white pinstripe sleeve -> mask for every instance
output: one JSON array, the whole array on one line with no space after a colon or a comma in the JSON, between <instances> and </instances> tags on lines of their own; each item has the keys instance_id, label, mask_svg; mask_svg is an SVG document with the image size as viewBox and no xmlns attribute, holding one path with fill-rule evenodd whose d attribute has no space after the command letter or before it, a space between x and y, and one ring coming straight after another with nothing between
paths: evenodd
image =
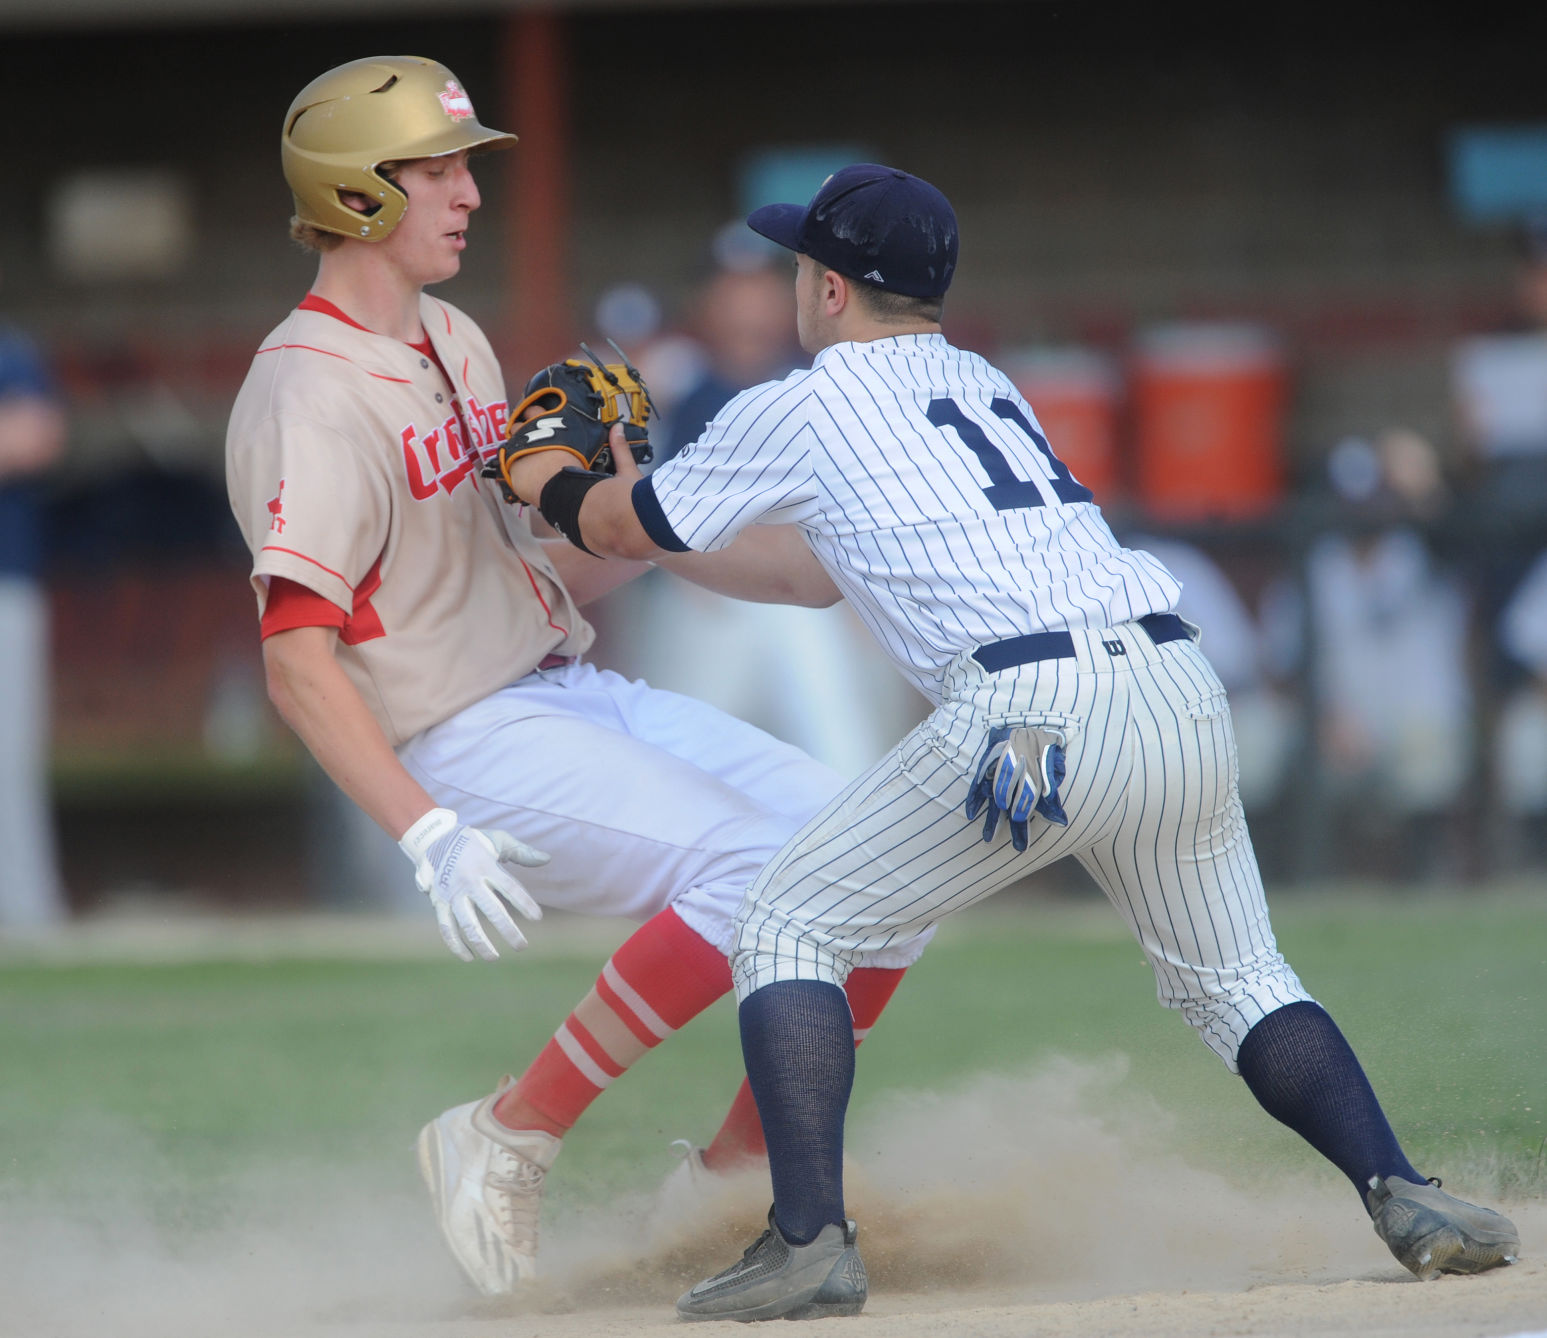
<instances>
[{"instance_id":1,"label":"white pinstripe sleeve","mask_svg":"<svg viewBox=\"0 0 1547 1338\"><path fill-rule=\"evenodd\" d=\"M743 528L754 523L794 523L811 519L818 511L818 492L814 485L811 451L817 445L810 423L807 385L812 373L800 370L782 381L756 386L728 401L700 437L647 478L636 492L636 509L647 531L660 546L712 551L727 546ZM669 535L677 544L662 542Z\"/></svg>"}]
</instances>

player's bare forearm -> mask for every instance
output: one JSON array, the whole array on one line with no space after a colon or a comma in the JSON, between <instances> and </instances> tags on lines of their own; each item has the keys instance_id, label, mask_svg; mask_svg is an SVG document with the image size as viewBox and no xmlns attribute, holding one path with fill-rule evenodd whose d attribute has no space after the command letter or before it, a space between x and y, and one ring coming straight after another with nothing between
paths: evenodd
<instances>
[{"instance_id":1,"label":"player's bare forearm","mask_svg":"<svg viewBox=\"0 0 1547 1338\"><path fill-rule=\"evenodd\" d=\"M581 509L581 530L587 546L594 552L609 557L654 561L666 555L666 551L658 547L645 531L634 509L632 497L632 483L623 477L617 477L597 486L586 497Z\"/></svg>"},{"instance_id":2,"label":"player's bare forearm","mask_svg":"<svg viewBox=\"0 0 1547 1338\"><path fill-rule=\"evenodd\" d=\"M657 563L682 578L721 594L747 601L825 608L839 601L843 596L824 567L817 560L799 529L791 524L747 527L727 548L708 553L695 552L664 554Z\"/></svg>"},{"instance_id":3,"label":"player's bare forearm","mask_svg":"<svg viewBox=\"0 0 1547 1338\"><path fill-rule=\"evenodd\" d=\"M263 640L263 652L269 696L283 719L298 735L321 767L356 804L396 840L436 804L403 766L333 652L337 634L332 628L303 627L275 633Z\"/></svg>"},{"instance_id":4,"label":"player's bare forearm","mask_svg":"<svg viewBox=\"0 0 1547 1338\"><path fill-rule=\"evenodd\" d=\"M617 476L598 483L587 492L579 510L580 529L586 548L598 556L653 561L665 553L648 536L633 509L632 486L641 476L622 440L621 429L618 433ZM509 482L519 497L540 502L545 485L566 466L574 466L574 455L564 450L539 450L515 460L509 468Z\"/></svg>"},{"instance_id":5,"label":"player's bare forearm","mask_svg":"<svg viewBox=\"0 0 1547 1338\"><path fill-rule=\"evenodd\" d=\"M614 453L617 475L589 488L578 511L580 535L587 550L601 557L652 561L701 586L744 601L825 607L835 604L842 595L795 526L752 526L726 548L712 553L671 553L656 546L644 529L633 506L633 487L643 477L619 436ZM572 461L568 451L537 451L513 462L509 481L521 497L540 498L546 484ZM582 604L638 573L624 571L610 583L594 568L615 565L597 562L575 549L572 567L561 567L560 573Z\"/></svg>"},{"instance_id":6,"label":"player's bare forearm","mask_svg":"<svg viewBox=\"0 0 1547 1338\"><path fill-rule=\"evenodd\" d=\"M649 570L651 563L644 561L629 561L592 557L563 539L544 540L544 548L576 605L583 607Z\"/></svg>"}]
</instances>

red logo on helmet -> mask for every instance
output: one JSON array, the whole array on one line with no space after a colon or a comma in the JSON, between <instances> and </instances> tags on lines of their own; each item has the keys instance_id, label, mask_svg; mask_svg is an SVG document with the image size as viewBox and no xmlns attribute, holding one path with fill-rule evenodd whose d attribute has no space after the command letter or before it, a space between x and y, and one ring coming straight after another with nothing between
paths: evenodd
<instances>
[{"instance_id":1,"label":"red logo on helmet","mask_svg":"<svg viewBox=\"0 0 1547 1338\"><path fill-rule=\"evenodd\" d=\"M444 90L437 95L448 117L455 121L467 120L473 118L474 110L469 98L455 80L447 80Z\"/></svg>"}]
</instances>

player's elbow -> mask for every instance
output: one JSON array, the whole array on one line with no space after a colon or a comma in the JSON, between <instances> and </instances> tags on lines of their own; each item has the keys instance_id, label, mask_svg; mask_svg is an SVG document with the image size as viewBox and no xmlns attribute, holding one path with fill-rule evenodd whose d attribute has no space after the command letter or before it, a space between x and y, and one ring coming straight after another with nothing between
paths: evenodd
<instances>
[{"instance_id":1,"label":"player's elbow","mask_svg":"<svg viewBox=\"0 0 1547 1338\"><path fill-rule=\"evenodd\" d=\"M310 686L317 681L313 663L319 655L332 656L331 629L316 627L301 627L274 633L265 638L262 645L267 695L276 712L294 729L305 716Z\"/></svg>"},{"instance_id":2,"label":"player's elbow","mask_svg":"<svg viewBox=\"0 0 1547 1338\"><path fill-rule=\"evenodd\" d=\"M838 603L842 596L840 591L830 583L792 582L770 594L769 602L816 609L826 608Z\"/></svg>"},{"instance_id":3,"label":"player's elbow","mask_svg":"<svg viewBox=\"0 0 1547 1338\"><path fill-rule=\"evenodd\" d=\"M297 699L294 668L283 644L283 633L264 640L263 647L265 682L268 699L281 718L292 726L297 714Z\"/></svg>"},{"instance_id":4,"label":"player's elbow","mask_svg":"<svg viewBox=\"0 0 1547 1338\"><path fill-rule=\"evenodd\" d=\"M816 608L828 608L840 602L843 597L841 590L823 569L800 583L798 603L805 607Z\"/></svg>"},{"instance_id":5,"label":"player's elbow","mask_svg":"<svg viewBox=\"0 0 1547 1338\"><path fill-rule=\"evenodd\" d=\"M831 607L842 599L842 593L828 572L803 548L794 560L780 569L785 579L785 589L777 596L778 602L816 609Z\"/></svg>"}]
</instances>

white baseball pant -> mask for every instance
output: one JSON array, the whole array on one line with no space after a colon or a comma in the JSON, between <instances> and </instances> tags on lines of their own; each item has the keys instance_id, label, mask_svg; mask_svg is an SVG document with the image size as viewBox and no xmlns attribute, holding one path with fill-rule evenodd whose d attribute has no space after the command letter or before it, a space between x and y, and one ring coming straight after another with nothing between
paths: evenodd
<instances>
[{"instance_id":1,"label":"white baseball pant","mask_svg":"<svg viewBox=\"0 0 1547 1338\"><path fill-rule=\"evenodd\" d=\"M799 750L705 703L578 662L528 675L401 745L398 757L434 799L472 826L502 829L553 856L547 866L519 870L522 883L543 906L643 922L669 905L693 929L728 956L733 943L731 920L752 880L801 825L840 790L837 774ZM905 967L917 960L929 935L865 956L866 966Z\"/></svg>"}]
</instances>

